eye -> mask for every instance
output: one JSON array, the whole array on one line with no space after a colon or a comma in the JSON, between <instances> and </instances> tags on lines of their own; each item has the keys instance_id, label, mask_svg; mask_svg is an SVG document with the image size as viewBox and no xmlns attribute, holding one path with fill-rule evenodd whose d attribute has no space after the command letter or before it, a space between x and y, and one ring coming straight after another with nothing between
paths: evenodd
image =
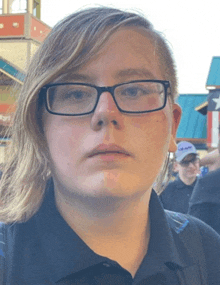
<instances>
[{"instance_id":1,"label":"eye","mask_svg":"<svg viewBox=\"0 0 220 285\"><path fill-rule=\"evenodd\" d=\"M121 90L121 92L120 92L122 96L133 97L133 98L136 97L150 94L151 92L148 88L144 88L139 86L130 86L132 87L127 87Z\"/></svg>"},{"instance_id":2,"label":"eye","mask_svg":"<svg viewBox=\"0 0 220 285\"><path fill-rule=\"evenodd\" d=\"M77 101L83 100L91 95L91 94L83 90L77 89L73 89L71 90L65 90L65 92L63 92L63 99L66 100L71 99Z\"/></svg>"}]
</instances>

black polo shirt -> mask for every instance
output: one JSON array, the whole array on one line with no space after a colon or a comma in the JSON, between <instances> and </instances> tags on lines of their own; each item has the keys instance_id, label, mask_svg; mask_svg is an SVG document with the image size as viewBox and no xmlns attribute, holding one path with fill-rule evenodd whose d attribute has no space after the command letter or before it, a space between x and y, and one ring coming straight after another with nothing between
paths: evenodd
<instances>
[{"instance_id":1,"label":"black polo shirt","mask_svg":"<svg viewBox=\"0 0 220 285\"><path fill-rule=\"evenodd\" d=\"M160 195L160 199L163 205L164 209L176 212L185 213L189 212L188 211L189 205L189 201L191 197L194 187L198 179L198 178L190 185L186 185L180 178L178 175L175 180L170 182L169 183L165 189Z\"/></svg>"},{"instance_id":2,"label":"black polo shirt","mask_svg":"<svg viewBox=\"0 0 220 285\"><path fill-rule=\"evenodd\" d=\"M59 213L55 204L53 188L53 184L51 181L48 186L44 200L38 212L26 223L14 224L8 228L7 269L7 279L6 284L16 285L65 284L79 284L83 285L94 284L99 285L118 284L122 285L137 284L173 285L184 284L179 282L179 278L176 273L176 269L186 268L190 267L187 255L183 249L180 242L173 237L172 232L166 218L165 213L158 199L157 195L153 190L150 201L150 217L151 233L148 251L141 264L134 278L116 262L105 257L98 255L91 250L68 225Z\"/></svg>"}]
</instances>

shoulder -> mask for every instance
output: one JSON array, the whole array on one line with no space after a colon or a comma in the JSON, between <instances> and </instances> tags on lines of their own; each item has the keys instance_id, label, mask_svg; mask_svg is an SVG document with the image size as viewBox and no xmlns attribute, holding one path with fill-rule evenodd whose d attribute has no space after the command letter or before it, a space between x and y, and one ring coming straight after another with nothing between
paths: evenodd
<instances>
[{"instance_id":1,"label":"shoulder","mask_svg":"<svg viewBox=\"0 0 220 285\"><path fill-rule=\"evenodd\" d=\"M182 268L189 277L192 276L192 272L186 270L193 270L193 272L200 272L202 280L205 281L204 284L209 284L218 285L220 278L220 269L219 265L220 261L220 236L210 227L203 222L189 215L165 210L165 214L170 231L171 237L173 241L173 246L175 250L180 261Z\"/></svg>"},{"instance_id":2,"label":"shoulder","mask_svg":"<svg viewBox=\"0 0 220 285\"><path fill-rule=\"evenodd\" d=\"M179 195L179 190L180 184L179 186L179 182L177 179L173 181L170 181L166 187L162 192L159 197L163 204L164 204L165 208L169 209L171 204L173 203L173 199L174 200L176 195Z\"/></svg>"},{"instance_id":3,"label":"shoulder","mask_svg":"<svg viewBox=\"0 0 220 285\"><path fill-rule=\"evenodd\" d=\"M27 245L28 242L30 242L31 238L36 235L36 231L34 222L33 222L31 218L30 220L20 223L5 224L0 222L0 242L5 245L4 246L3 248L9 250L9 249L13 251L15 246L18 247L16 246L22 247L22 245Z\"/></svg>"},{"instance_id":4,"label":"shoulder","mask_svg":"<svg viewBox=\"0 0 220 285\"><path fill-rule=\"evenodd\" d=\"M220 181L220 169L215 170L217 171L213 171L207 174L203 177L198 179L198 180L194 188L190 201L190 205L195 204L206 203L220 203L220 193L219 189Z\"/></svg>"},{"instance_id":5,"label":"shoulder","mask_svg":"<svg viewBox=\"0 0 220 285\"><path fill-rule=\"evenodd\" d=\"M164 196L171 192L175 190L178 183L177 180L173 180L175 181L170 181L166 187L161 194L161 196Z\"/></svg>"},{"instance_id":6,"label":"shoulder","mask_svg":"<svg viewBox=\"0 0 220 285\"><path fill-rule=\"evenodd\" d=\"M206 174L205 176L198 179L198 183L202 184L207 183L219 183L220 181L220 167L219 169L212 171Z\"/></svg>"},{"instance_id":7,"label":"shoulder","mask_svg":"<svg viewBox=\"0 0 220 285\"><path fill-rule=\"evenodd\" d=\"M169 224L173 235L178 235L180 239L184 240L189 243L194 242L192 243L196 246L194 241L198 241L202 243L202 246L204 250L204 254L210 258L211 258L211 252L215 257L219 265L220 259L220 235L218 235L216 231L212 229L212 228L202 221L198 219L187 214L178 213L169 211L165 211L167 218ZM220 267L219 272L220 274Z\"/></svg>"},{"instance_id":8,"label":"shoulder","mask_svg":"<svg viewBox=\"0 0 220 285\"><path fill-rule=\"evenodd\" d=\"M205 264L208 277L209 284L219 284L220 276L220 236L215 230L200 220L195 218L188 215L189 225L191 224L192 225L191 230L197 237L194 242L194 247L196 246L197 248L197 243L201 244L202 246L201 251L197 250L197 255L199 256L203 255L205 260ZM190 234L191 238L193 237Z\"/></svg>"},{"instance_id":9,"label":"shoulder","mask_svg":"<svg viewBox=\"0 0 220 285\"><path fill-rule=\"evenodd\" d=\"M4 237L5 224L4 224L0 222L0 258L4 257L4 250L5 252L4 248L5 244Z\"/></svg>"},{"instance_id":10,"label":"shoulder","mask_svg":"<svg viewBox=\"0 0 220 285\"><path fill-rule=\"evenodd\" d=\"M3 283L5 268L5 257L6 253L5 246L5 232L4 234L5 228L5 224L4 224L0 222L0 284L5 284Z\"/></svg>"},{"instance_id":11,"label":"shoulder","mask_svg":"<svg viewBox=\"0 0 220 285\"><path fill-rule=\"evenodd\" d=\"M209 236L209 238L215 238L220 247L220 237L212 228L202 221L188 214L184 214L165 210L166 216L171 229L176 233L179 234L185 232L192 232L194 233L198 231L202 233L204 237Z\"/></svg>"},{"instance_id":12,"label":"shoulder","mask_svg":"<svg viewBox=\"0 0 220 285\"><path fill-rule=\"evenodd\" d=\"M167 186L166 189L168 189L171 188L169 189L173 188L177 183L178 185L178 181L176 180L172 180L174 181L170 181Z\"/></svg>"},{"instance_id":13,"label":"shoulder","mask_svg":"<svg viewBox=\"0 0 220 285\"><path fill-rule=\"evenodd\" d=\"M209 282L211 280L210 284L219 284L220 276L220 269L219 265L220 261L220 235L214 230L209 226L200 220L187 214L176 213L169 211L165 211L167 217L168 223L170 226L172 234L174 239L177 243L177 247L181 246L181 244L184 244L186 250L195 261L200 263L201 259L206 267Z\"/></svg>"}]
</instances>

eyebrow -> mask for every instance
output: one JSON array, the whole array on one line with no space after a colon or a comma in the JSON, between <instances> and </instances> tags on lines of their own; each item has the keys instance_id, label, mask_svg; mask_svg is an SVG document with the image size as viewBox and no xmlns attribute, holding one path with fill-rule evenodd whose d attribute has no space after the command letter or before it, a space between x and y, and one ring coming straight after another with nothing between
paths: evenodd
<instances>
[{"instance_id":1,"label":"eyebrow","mask_svg":"<svg viewBox=\"0 0 220 285\"><path fill-rule=\"evenodd\" d=\"M135 76L139 76L149 79L156 79L154 75L147 69L143 68L133 69L134 68L130 68L128 69L122 70L116 73L116 77L119 78L123 79L126 78Z\"/></svg>"},{"instance_id":2,"label":"eyebrow","mask_svg":"<svg viewBox=\"0 0 220 285\"><path fill-rule=\"evenodd\" d=\"M148 69L142 68L136 68L138 69L132 68L127 68L129 69L118 70L114 76L115 79L119 79L120 81L124 80L128 80L131 79L132 81L132 77L141 77L141 79L157 79ZM79 81L81 81L89 83L94 83L96 80L96 76L94 75L89 75L78 73L73 73L69 72L71 73L64 74L60 76L58 80Z\"/></svg>"},{"instance_id":3,"label":"eyebrow","mask_svg":"<svg viewBox=\"0 0 220 285\"><path fill-rule=\"evenodd\" d=\"M74 81L78 81L93 82L94 78L91 76L83 74L77 73L66 73L68 74L64 74L60 76L58 80L65 80Z\"/></svg>"}]
</instances>

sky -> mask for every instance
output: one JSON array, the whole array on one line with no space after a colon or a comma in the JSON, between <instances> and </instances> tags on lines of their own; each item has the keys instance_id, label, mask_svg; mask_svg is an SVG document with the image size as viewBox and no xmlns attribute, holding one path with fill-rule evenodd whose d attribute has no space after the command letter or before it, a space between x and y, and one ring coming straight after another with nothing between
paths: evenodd
<instances>
[{"instance_id":1,"label":"sky","mask_svg":"<svg viewBox=\"0 0 220 285\"><path fill-rule=\"evenodd\" d=\"M101 5L141 12L145 16L151 21L155 29L163 33L173 53L176 64L179 84L179 94L204 94L209 93L205 87L213 55L214 56L220 56L220 0L127 0L97 0L94 2L87 0L73 1L75 0L41 0L41 20L52 28L58 21L79 9Z\"/></svg>"}]
</instances>

